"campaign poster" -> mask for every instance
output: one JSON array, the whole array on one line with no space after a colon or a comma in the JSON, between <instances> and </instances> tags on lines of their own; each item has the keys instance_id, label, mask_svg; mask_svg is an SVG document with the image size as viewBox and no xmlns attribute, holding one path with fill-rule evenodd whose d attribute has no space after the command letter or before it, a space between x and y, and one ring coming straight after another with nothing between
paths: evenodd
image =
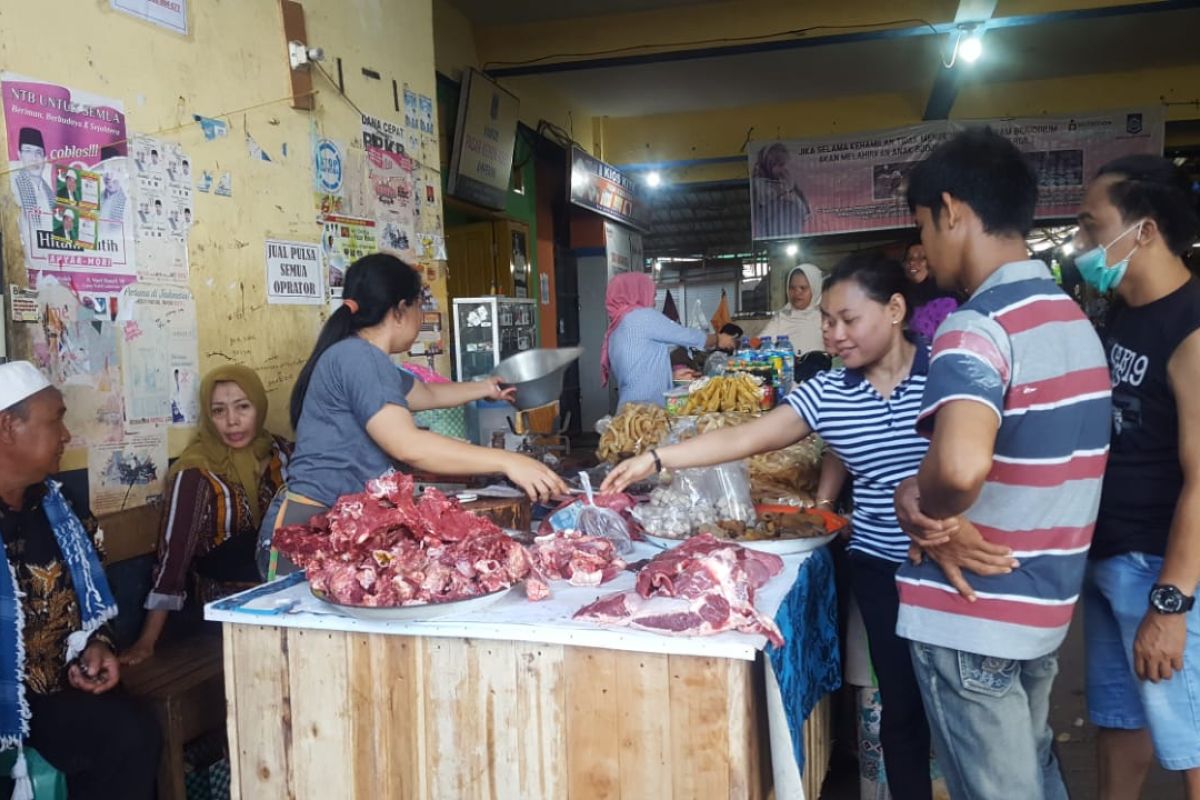
<instances>
[{"instance_id":1,"label":"campaign poster","mask_svg":"<svg viewBox=\"0 0 1200 800\"><path fill-rule=\"evenodd\" d=\"M18 225L31 287L36 287L41 274L54 275L57 281L81 295L114 296L135 277L132 205L128 200L128 176L125 115L121 101L5 72L0 78L11 189L19 212Z\"/></svg>"},{"instance_id":2,"label":"campaign poster","mask_svg":"<svg viewBox=\"0 0 1200 800\"><path fill-rule=\"evenodd\" d=\"M193 177L190 159L178 143L145 136L135 136L131 143L134 203L136 207L134 231L139 255L137 277L142 282L186 285L189 271L187 242L190 229L194 222L193 205Z\"/></svg>"},{"instance_id":3,"label":"campaign poster","mask_svg":"<svg viewBox=\"0 0 1200 800\"><path fill-rule=\"evenodd\" d=\"M1087 181L1105 163L1120 156L1143 153L1162 154L1165 119L1161 109L1142 109L1064 117L928 122L892 130L817 140L754 142L748 147L753 238L757 240L786 239L825 234L911 227L912 219L906 199L908 173L942 142L968 127L988 125L1014 142L1028 156L1038 175L1039 197L1036 215L1045 219L1074 217Z\"/></svg>"}]
</instances>

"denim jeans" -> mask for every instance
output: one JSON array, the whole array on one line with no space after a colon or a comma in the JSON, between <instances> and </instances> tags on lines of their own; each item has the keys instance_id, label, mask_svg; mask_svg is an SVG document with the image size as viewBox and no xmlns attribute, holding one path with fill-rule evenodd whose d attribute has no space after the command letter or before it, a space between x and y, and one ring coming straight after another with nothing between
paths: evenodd
<instances>
[{"instance_id":1,"label":"denim jeans","mask_svg":"<svg viewBox=\"0 0 1200 800\"><path fill-rule=\"evenodd\" d=\"M1056 653L1026 661L997 658L912 642L913 662L933 737L938 764L945 776L950 795L955 800L1067 800L1068 796L1053 749L1053 733L1048 724L1050 692L1058 669Z\"/></svg>"}]
</instances>

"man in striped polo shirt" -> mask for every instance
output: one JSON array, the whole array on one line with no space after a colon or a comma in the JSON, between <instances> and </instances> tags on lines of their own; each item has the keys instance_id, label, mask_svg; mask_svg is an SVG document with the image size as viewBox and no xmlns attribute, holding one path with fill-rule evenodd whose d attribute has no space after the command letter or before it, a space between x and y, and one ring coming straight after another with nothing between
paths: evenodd
<instances>
[{"instance_id":1,"label":"man in striped polo shirt","mask_svg":"<svg viewBox=\"0 0 1200 800\"><path fill-rule=\"evenodd\" d=\"M909 640L937 752L951 796L988 800L1067 798L1047 719L1058 648L1064 638L1080 588L1096 518L1107 455L1111 408L1109 376L1101 343L1081 310L1057 287L1044 263L1029 260L1025 243L1037 199L1036 175L1016 147L991 129L973 129L946 141L912 172L908 195L938 285L970 294L969 300L937 329L918 429L933 440L918 474L897 489L896 506L902 525L921 544L924 561L900 568L897 578L901 605L896 632ZM1013 569L1005 574L982 576L970 570L976 558L998 546L1011 552Z\"/></svg>"}]
</instances>

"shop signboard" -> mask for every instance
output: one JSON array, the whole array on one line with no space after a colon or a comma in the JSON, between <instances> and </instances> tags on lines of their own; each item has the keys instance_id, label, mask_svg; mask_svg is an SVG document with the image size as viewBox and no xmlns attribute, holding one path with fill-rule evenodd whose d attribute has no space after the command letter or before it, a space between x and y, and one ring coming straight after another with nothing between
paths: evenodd
<instances>
[{"instance_id":1,"label":"shop signboard","mask_svg":"<svg viewBox=\"0 0 1200 800\"><path fill-rule=\"evenodd\" d=\"M1014 141L1030 158L1038 172L1039 200L1036 213L1039 218L1073 218L1083 195L1084 184L1105 163L1120 156L1145 153L1162 154L1165 119L1161 110L1150 108L1073 116L967 121L934 121L886 131L816 140L770 140L754 142L748 147L753 235L754 240L789 239L815 235L911 227L913 218L906 204L907 174L944 140L967 127L987 125Z\"/></svg>"},{"instance_id":2,"label":"shop signboard","mask_svg":"<svg viewBox=\"0 0 1200 800\"><path fill-rule=\"evenodd\" d=\"M649 228L649 209L641 195L639 186L635 180L614 167L593 157L578 147L573 147L571 152L570 175L570 198L571 203L643 232Z\"/></svg>"},{"instance_id":3,"label":"shop signboard","mask_svg":"<svg viewBox=\"0 0 1200 800\"><path fill-rule=\"evenodd\" d=\"M451 195L483 207L502 210L506 207L516 138L519 107L519 99L476 70L467 70L464 75L456 125L447 190Z\"/></svg>"}]
</instances>

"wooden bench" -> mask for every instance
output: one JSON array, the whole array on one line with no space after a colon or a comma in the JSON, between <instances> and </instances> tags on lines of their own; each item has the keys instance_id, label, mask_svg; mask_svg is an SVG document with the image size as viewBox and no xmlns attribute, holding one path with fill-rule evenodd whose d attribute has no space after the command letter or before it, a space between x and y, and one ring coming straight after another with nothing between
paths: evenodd
<instances>
[{"instance_id":1,"label":"wooden bench","mask_svg":"<svg viewBox=\"0 0 1200 800\"><path fill-rule=\"evenodd\" d=\"M158 800L186 800L184 757L184 746L198 736L224 727L226 715L223 675L222 644L220 636L199 635L162 645L148 661L122 669L122 680L128 691L152 702L160 722L164 738L158 781Z\"/></svg>"}]
</instances>

